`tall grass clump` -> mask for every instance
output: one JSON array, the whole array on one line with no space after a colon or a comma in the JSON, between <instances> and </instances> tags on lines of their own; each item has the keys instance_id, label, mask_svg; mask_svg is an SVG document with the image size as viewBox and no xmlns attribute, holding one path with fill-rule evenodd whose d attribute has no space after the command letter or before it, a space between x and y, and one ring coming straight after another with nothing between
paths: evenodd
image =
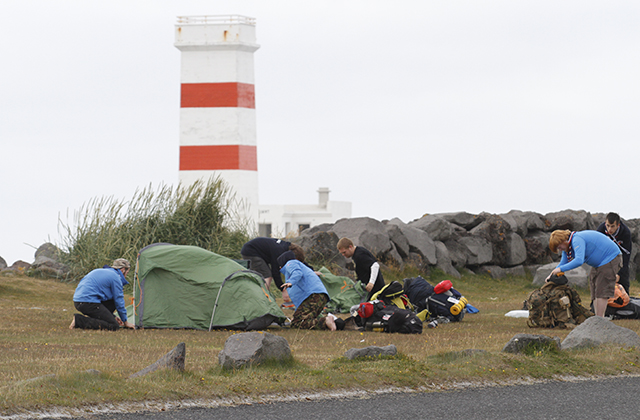
<instances>
[{"instance_id":1,"label":"tall grass clump","mask_svg":"<svg viewBox=\"0 0 640 420\"><path fill-rule=\"evenodd\" d=\"M250 233L248 223L239 216L242 203L238 201L223 180L218 177L205 182L199 181L189 186L174 187L162 185L155 191L151 186L136 191L130 201L118 201L112 197L94 198L75 212L72 224L59 221L62 255L60 260L71 268L68 280L78 280L89 271L110 263L117 258L126 258L133 263L136 259L138 251L149 244L163 242L179 245L194 245L231 258L239 258L242 244L248 240Z\"/></svg>"}]
</instances>

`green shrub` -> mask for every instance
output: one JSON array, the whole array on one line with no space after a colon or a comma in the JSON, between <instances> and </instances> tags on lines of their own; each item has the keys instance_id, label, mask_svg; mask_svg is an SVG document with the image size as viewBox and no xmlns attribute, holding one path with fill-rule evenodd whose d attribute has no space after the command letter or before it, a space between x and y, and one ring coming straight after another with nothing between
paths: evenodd
<instances>
[{"instance_id":1,"label":"green shrub","mask_svg":"<svg viewBox=\"0 0 640 420\"><path fill-rule=\"evenodd\" d=\"M136 191L130 201L118 201L112 197L95 198L86 203L75 213L73 223L66 224L59 220L62 254L60 260L71 268L68 280L79 279L91 270L110 263L117 258L126 258L134 264L139 250L152 243L165 242L177 245L194 245L231 258L239 258L241 245L249 239L248 222L240 218L238 211L240 204L221 178L214 178L207 182L199 181L187 187L174 187L162 185L155 191L150 187Z\"/></svg>"}]
</instances>

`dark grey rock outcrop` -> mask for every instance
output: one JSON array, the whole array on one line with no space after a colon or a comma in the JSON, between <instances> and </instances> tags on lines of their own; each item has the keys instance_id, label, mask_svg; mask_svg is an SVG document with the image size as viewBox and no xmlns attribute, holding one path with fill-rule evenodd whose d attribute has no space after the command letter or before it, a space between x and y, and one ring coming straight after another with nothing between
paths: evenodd
<instances>
[{"instance_id":1,"label":"dark grey rock outcrop","mask_svg":"<svg viewBox=\"0 0 640 420\"><path fill-rule=\"evenodd\" d=\"M539 348L548 347L559 350L561 345L559 337L549 337L544 335L524 334L517 334L509 340L503 348L502 352L515 353L522 353L528 348L532 347Z\"/></svg>"},{"instance_id":2,"label":"dark grey rock outcrop","mask_svg":"<svg viewBox=\"0 0 640 420\"><path fill-rule=\"evenodd\" d=\"M232 335L226 341L223 350L219 353L218 357L220 365L225 369L237 369L260 364L268 360L287 361L292 357L290 348L285 338L264 332L247 332Z\"/></svg>"},{"instance_id":3,"label":"dark grey rock outcrop","mask_svg":"<svg viewBox=\"0 0 640 420\"><path fill-rule=\"evenodd\" d=\"M363 348L352 348L346 351L344 355L346 358L352 360L358 358L375 358L383 356L395 356L397 353L397 349L395 345L390 345L382 347L374 346L370 346Z\"/></svg>"},{"instance_id":4,"label":"dark grey rock outcrop","mask_svg":"<svg viewBox=\"0 0 640 420\"><path fill-rule=\"evenodd\" d=\"M424 273L436 268L455 278L459 277L461 269L465 269L499 278L508 275L522 275L525 265L533 273L541 266L559 261L560 256L551 252L548 245L551 232L556 229L584 230L595 229L604 218L604 214L593 215L583 210L565 210L544 215L528 211L512 210L502 215L483 213L476 215L464 212L429 214L407 223L397 218L381 222L371 218L364 217L340 220L334 224L325 224L303 231L296 241L304 248L309 258L331 263L340 268L352 268L353 264L339 255L335 245L339 237L350 237L356 245L369 249L381 263L400 268L407 264L417 267ZM630 227L634 244L630 261L630 278L635 280L637 268L640 264L640 219L622 220ZM583 270L574 270L572 283L584 288L586 275Z\"/></svg>"},{"instance_id":5,"label":"dark grey rock outcrop","mask_svg":"<svg viewBox=\"0 0 640 420\"><path fill-rule=\"evenodd\" d=\"M129 379L143 376L160 369L172 369L182 371L184 371L185 365L186 349L185 342L178 344L176 347L157 361L144 369L129 376Z\"/></svg>"},{"instance_id":6,"label":"dark grey rock outcrop","mask_svg":"<svg viewBox=\"0 0 640 420\"><path fill-rule=\"evenodd\" d=\"M640 336L630 329L618 326L611 321L605 318L597 316L592 316L585 321L570 332L562 342L562 350L595 347L604 344L613 344L640 349Z\"/></svg>"}]
</instances>

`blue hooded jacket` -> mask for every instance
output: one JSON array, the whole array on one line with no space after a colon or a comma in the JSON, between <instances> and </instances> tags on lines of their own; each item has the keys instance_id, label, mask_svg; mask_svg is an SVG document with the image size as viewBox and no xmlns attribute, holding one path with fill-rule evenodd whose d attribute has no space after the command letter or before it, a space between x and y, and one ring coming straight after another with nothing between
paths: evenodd
<instances>
[{"instance_id":1,"label":"blue hooded jacket","mask_svg":"<svg viewBox=\"0 0 640 420\"><path fill-rule=\"evenodd\" d=\"M116 308L121 320L127 322L127 314L124 301L123 286L129 284L121 270L110 267L106 265L103 268L94 270L87 274L79 283L75 291L73 299L74 302L96 303L100 303L111 300L114 300Z\"/></svg>"},{"instance_id":2,"label":"blue hooded jacket","mask_svg":"<svg viewBox=\"0 0 640 420\"><path fill-rule=\"evenodd\" d=\"M301 262L291 258L280 270L285 276L285 281L292 284L288 291L291 300L297 309L301 303L313 294L324 294L329 297L327 290L319 277L311 269Z\"/></svg>"}]
</instances>

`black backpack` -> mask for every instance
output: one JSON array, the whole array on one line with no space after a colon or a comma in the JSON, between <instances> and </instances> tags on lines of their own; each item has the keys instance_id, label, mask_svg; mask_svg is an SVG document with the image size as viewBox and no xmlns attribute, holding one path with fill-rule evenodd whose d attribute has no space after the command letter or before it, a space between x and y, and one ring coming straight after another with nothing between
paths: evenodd
<instances>
[{"instance_id":1,"label":"black backpack","mask_svg":"<svg viewBox=\"0 0 640 420\"><path fill-rule=\"evenodd\" d=\"M626 306L618 308L608 306L605 312L605 316L610 316L614 319L640 319L640 299L638 298L631 297L629 302Z\"/></svg>"},{"instance_id":2,"label":"black backpack","mask_svg":"<svg viewBox=\"0 0 640 420\"><path fill-rule=\"evenodd\" d=\"M415 334L421 334L423 325L421 320L410 310L399 308L393 305L386 306L383 301L373 301L373 314L369 317L364 319L365 330L369 330L392 333Z\"/></svg>"},{"instance_id":3,"label":"black backpack","mask_svg":"<svg viewBox=\"0 0 640 420\"><path fill-rule=\"evenodd\" d=\"M434 287L426 280L420 276L413 278L407 278L403 280L404 284L404 289L407 296L417 312L419 313L423 310L428 309L428 297L434 293Z\"/></svg>"},{"instance_id":4,"label":"black backpack","mask_svg":"<svg viewBox=\"0 0 640 420\"><path fill-rule=\"evenodd\" d=\"M453 305L460 305L460 299L464 299L458 291L451 287L447 292L438 294L435 293L427 298L428 309L432 317L441 316L447 318L452 322L457 322L463 320L465 311L463 306L460 311L452 310Z\"/></svg>"}]
</instances>

